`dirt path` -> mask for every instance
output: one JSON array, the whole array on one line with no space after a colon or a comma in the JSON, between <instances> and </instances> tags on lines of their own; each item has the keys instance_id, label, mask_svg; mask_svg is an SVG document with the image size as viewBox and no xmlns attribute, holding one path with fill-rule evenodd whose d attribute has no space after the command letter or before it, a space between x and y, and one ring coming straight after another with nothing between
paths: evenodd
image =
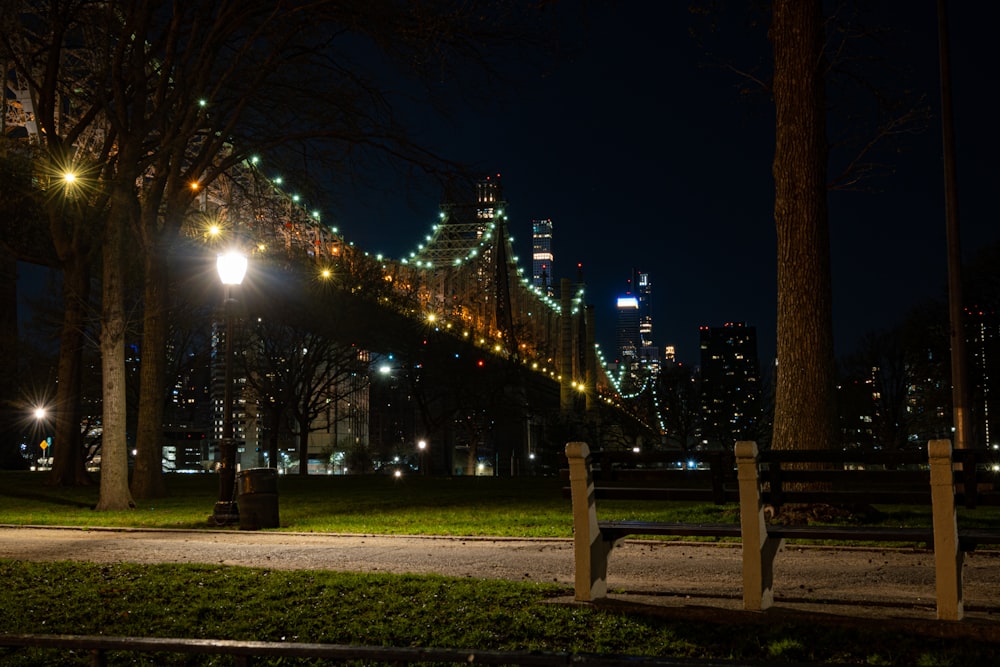
<instances>
[{"instance_id":1,"label":"dirt path","mask_svg":"<svg viewBox=\"0 0 1000 667\"><path fill-rule=\"evenodd\" d=\"M38 561L75 560L97 562L176 563L208 563L281 569L324 569L337 571L436 574L462 577L552 582L571 587L573 574L572 541L565 539L514 539L325 534L215 530L193 531L48 528L0 526L0 558ZM780 553L776 562L775 608L859 617L934 619L934 571L932 555L925 550L850 548L789 548ZM740 609L740 546L628 540L611 555L608 581L617 601L687 609L732 610ZM964 566L966 620L1000 625L1000 552L969 553Z\"/></svg>"}]
</instances>

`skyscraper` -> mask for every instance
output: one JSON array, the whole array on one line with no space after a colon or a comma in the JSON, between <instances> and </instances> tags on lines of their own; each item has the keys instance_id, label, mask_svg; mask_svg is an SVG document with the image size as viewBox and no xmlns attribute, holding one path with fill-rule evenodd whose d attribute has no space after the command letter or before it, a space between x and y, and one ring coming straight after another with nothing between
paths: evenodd
<instances>
[{"instance_id":1,"label":"skyscraper","mask_svg":"<svg viewBox=\"0 0 1000 667\"><path fill-rule=\"evenodd\" d=\"M639 347L638 351L641 363L658 367L660 361L659 350L653 343L652 333L653 329L652 304L651 302L652 284L648 273L633 270L633 280L639 308Z\"/></svg>"},{"instance_id":2,"label":"skyscraper","mask_svg":"<svg viewBox=\"0 0 1000 667\"><path fill-rule=\"evenodd\" d=\"M995 448L998 444L998 436L995 423L996 415L1000 413L1000 404L992 391L994 384L993 380L1000 375L1000 315L993 308L973 306L965 308L965 330L966 346L970 353L969 375L972 389L971 404L972 432L969 438L972 446L979 448Z\"/></svg>"},{"instance_id":3,"label":"skyscraper","mask_svg":"<svg viewBox=\"0 0 1000 667\"><path fill-rule=\"evenodd\" d=\"M653 324L651 305L652 282L648 273L633 270L627 285L626 293L617 299L618 324L616 352L623 363L641 363L655 366L659 364L659 350L653 344L652 336Z\"/></svg>"},{"instance_id":4,"label":"skyscraper","mask_svg":"<svg viewBox=\"0 0 1000 667\"><path fill-rule=\"evenodd\" d=\"M727 447L737 440L754 438L760 417L760 376L755 327L739 322L730 322L721 327L700 326L700 342L702 397L703 439L715 443L720 443Z\"/></svg>"},{"instance_id":5,"label":"skyscraper","mask_svg":"<svg viewBox=\"0 0 1000 667\"><path fill-rule=\"evenodd\" d=\"M653 345L652 337L653 323L650 300L652 284L648 273L633 270L627 284L627 289L625 294L617 298L616 304L617 316L617 346L619 386L622 392L627 393L640 390L648 384L649 379L659 373L661 364L659 349Z\"/></svg>"},{"instance_id":6,"label":"skyscraper","mask_svg":"<svg viewBox=\"0 0 1000 667\"><path fill-rule=\"evenodd\" d=\"M639 301L630 291L625 294L617 298L617 307L618 318L617 329L617 353L620 363L626 365L638 362L639 336Z\"/></svg>"},{"instance_id":7,"label":"skyscraper","mask_svg":"<svg viewBox=\"0 0 1000 667\"><path fill-rule=\"evenodd\" d=\"M533 256L533 284L550 296L554 295L553 261L552 244L553 224L551 219L532 220Z\"/></svg>"}]
</instances>

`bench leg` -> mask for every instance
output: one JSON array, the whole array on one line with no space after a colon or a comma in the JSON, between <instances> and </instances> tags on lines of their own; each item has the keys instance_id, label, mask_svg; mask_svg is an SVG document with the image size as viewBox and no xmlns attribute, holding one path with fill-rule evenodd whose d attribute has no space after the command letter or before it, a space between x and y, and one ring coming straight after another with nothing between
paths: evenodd
<instances>
[{"instance_id":1,"label":"bench leg","mask_svg":"<svg viewBox=\"0 0 1000 667\"><path fill-rule=\"evenodd\" d=\"M753 441L736 442L735 450L739 486L742 552L743 597L744 609L752 611L761 611L773 606L773 565L775 556L784 544L784 539L775 539L768 536L761 498L757 464L757 447Z\"/></svg>"},{"instance_id":2,"label":"bench leg","mask_svg":"<svg viewBox=\"0 0 1000 667\"><path fill-rule=\"evenodd\" d=\"M592 601L607 598L607 573L608 557L616 542L602 539L598 531L597 537L590 545L588 553L578 549L576 559L575 598L580 601ZM584 560L581 560L581 554L585 553Z\"/></svg>"},{"instance_id":3,"label":"bench leg","mask_svg":"<svg viewBox=\"0 0 1000 667\"><path fill-rule=\"evenodd\" d=\"M928 443L932 505L937 613L937 619L959 621L964 615L962 568L965 554L958 539L957 519L954 498L954 477L951 444L949 440L933 440Z\"/></svg>"},{"instance_id":4,"label":"bench leg","mask_svg":"<svg viewBox=\"0 0 1000 667\"><path fill-rule=\"evenodd\" d=\"M762 611L774 605L773 582L773 566L775 557L784 544L784 539L765 538L758 546L748 545L744 539L743 548L743 574L744 590L743 594L744 608L749 611Z\"/></svg>"},{"instance_id":5,"label":"bench leg","mask_svg":"<svg viewBox=\"0 0 1000 667\"><path fill-rule=\"evenodd\" d=\"M574 531L575 587L575 599L579 601L591 601L607 597L607 560L614 543L603 538L598 526L593 482L590 465L588 444L581 442L570 442L565 446L569 469Z\"/></svg>"}]
</instances>

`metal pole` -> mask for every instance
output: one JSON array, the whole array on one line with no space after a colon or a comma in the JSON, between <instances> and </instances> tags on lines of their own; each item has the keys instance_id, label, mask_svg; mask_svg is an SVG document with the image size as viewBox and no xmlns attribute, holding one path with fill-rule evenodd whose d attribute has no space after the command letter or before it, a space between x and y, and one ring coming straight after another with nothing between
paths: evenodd
<instances>
[{"instance_id":1,"label":"metal pole","mask_svg":"<svg viewBox=\"0 0 1000 667\"><path fill-rule=\"evenodd\" d=\"M224 308L225 314L224 379L223 412L223 428L220 446L219 497L214 509L213 520L218 524L222 525L235 522L239 519L238 509L235 500L235 451L233 417L233 336L234 324L231 285L226 284Z\"/></svg>"},{"instance_id":2,"label":"metal pole","mask_svg":"<svg viewBox=\"0 0 1000 667\"><path fill-rule=\"evenodd\" d=\"M939 61L941 85L941 114L943 145L944 185L947 240L949 310L954 439L954 448L961 449L968 447L971 419L968 407L965 339L963 321L962 268L958 213L957 189L951 95L950 62L946 0L938 0Z\"/></svg>"}]
</instances>

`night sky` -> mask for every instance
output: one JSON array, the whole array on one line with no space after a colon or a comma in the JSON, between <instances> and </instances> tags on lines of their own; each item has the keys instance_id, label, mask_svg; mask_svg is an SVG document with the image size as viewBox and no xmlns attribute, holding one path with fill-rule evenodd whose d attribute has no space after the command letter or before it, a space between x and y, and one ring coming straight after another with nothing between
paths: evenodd
<instances>
[{"instance_id":1,"label":"night sky","mask_svg":"<svg viewBox=\"0 0 1000 667\"><path fill-rule=\"evenodd\" d=\"M581 3L587 14L576 14L577 3L551 3L569 19L555 56L537 68L521 70L484 105L455 103L450 121L415 112L417 135L447 157L472 165L484 175L501 173L516 253L529 273L532 218L554 220L555 276L575 279L577 263L583 263L588 302L596 307L598 342L608 357L614 356L615 298L624 292L633 267L650 273L653 284L654 343L675 346L680 361L698 364L698 326L741 321L757 327L762 364L773 362L776 333L776 245L773 221L773 108L766 94L743 94L746 80L719 66L720 60L747 69L770 58L764 28L743 31L739 14L729 16L720 37L706 33L706 19L690 15L687 2ZM923 132L903 137L890 157L893 175L869 183L869 192L832 192L830 196L836 353L850 354L863 334L893 326L916 302L944 297L947 275L935 0L895 3L871 23L892 29L882 37L900 84L924 92L932 114ZM964 256L1000 239L993 189L1000 178L996 159L998 124L993 100L1000 80L995 52L996 3L951 2L949 8L960 218ZM435 223L442 192L432 183L408 182L389 191L356 192L348 199L331 187L330 202L321 202L325 220L363 249L393 257L407 256ZM27 290L45 283L41 273L22 264L19 288Z\"/></svg>"},{"instance_id":2,"label":"night sky","mask_svg":"<svg viewBox=\"0 0 1000 667\"><path fill-rule=\"evenodd\" d=\"M769 364L774 356L776 308L776 244L773 223L773 107L765 94L742 94L747 81L724 69L689 32L704 36L705 21L689 14L686 2L593 4L566 40L582 39L586 49L576 54L569 47L546 68L527 73L514 85L500 89L489 108L456 106L453 121L426 121L423 133L450 157L475 165L484 174L501 173L516 253L529 272L531 219L553 219L556 276L575 278L577 262L583 263L589 303L596 306L599 342L607 355L614 356L614 297L624 292L633 266L650 274L653 282L654 342L675 345L680 361L698 364L698 327L740 320L757 327L762 363ZM947 275L940 119L936 6L933 0L899 3L872 22L892 29L883 39L900 83L925 92L932 114L923 132L901 138L892 157L893 175L868 184L869 192L832 192L830 197L836 353L851 353L862 334L895 325L911 306L927 298L944 298ZM1000 239L990 186L997 182L997 124L990 100L1000 82L993 45L997 11L993 4L952 2L949 11L962 244L965 255ZM395 257L406 256L435 222L441 192L409 188L397 198L361 195L337 213L340 232L363 248ZM713 52L722 51L741 67L770 59L764 30L740 33L729 26L722 40L704 37Z\"/></svg>"}]
</instances>

